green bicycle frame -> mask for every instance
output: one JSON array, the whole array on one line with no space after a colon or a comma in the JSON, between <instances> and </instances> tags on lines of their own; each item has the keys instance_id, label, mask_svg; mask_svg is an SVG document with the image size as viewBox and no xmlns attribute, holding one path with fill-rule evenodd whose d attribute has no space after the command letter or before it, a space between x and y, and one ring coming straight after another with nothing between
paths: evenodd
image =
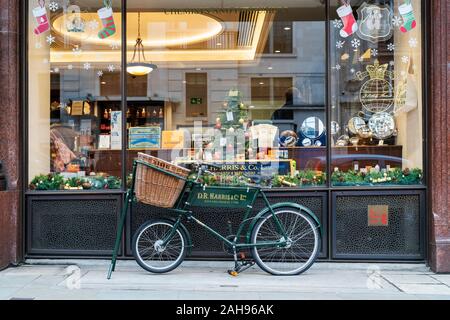
<instances>
[{"instance_id":1,"label":"green bicycle frame","mask_svg":"<svg viewBox=\"0 0 450 320\"><path fill-rule=\"evenodd\" d=\"M204 186L199 183L160 168L144 161L136 160L133 162L131 188L126 192L125 202L120 216L112 258L107 278L110 279L112 273L115 269L119 249L123 233L124 226L129 207L135 198L135 188L137 165L143 165L177 178L186 181L185 186L175 204L174 208L168 209L179 214L170 232L164 237L162 245L165 246L172 238L179 227L183 227L182 222L183 218L194 221L228 246L234 249L261 247L281 247L287 244L288 237L284 228L274 210L281 206L294 207L306 211L317 223L320 230L321 225L318 219L311 211L306 208L294 203L282 203L271 205L264 192L261 188L255 187L210 187ZM187 208L193 205L197 205L211 207L223 207L246 208L244 216L232 241L204 223L195 217L192 211ZM252 230L257 220L266 216L269 211L280 236L280 240L259 242L254 244L250 243L250 238ZM254 217L250 218L253 207L259 193L261 195L266 207L262 210ZM248 225L245 237L246 241L242 243L237 242L245 231L246 224ZM192 247L191 242L188 247Z\"/></svg>"}]
</instances>

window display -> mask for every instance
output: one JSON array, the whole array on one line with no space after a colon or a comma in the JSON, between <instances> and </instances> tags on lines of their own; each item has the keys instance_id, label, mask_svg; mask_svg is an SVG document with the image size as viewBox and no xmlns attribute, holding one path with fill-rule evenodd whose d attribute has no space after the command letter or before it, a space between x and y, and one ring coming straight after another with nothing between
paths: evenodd
<instances>
[{"instance_id":1,"label":"window display","mask_svg":"<svg viewBox=\"0 0 450 320\"><path fill-rule=\"evenodd\" d=\"M114 24L118 20L116 12L120 12L120 1L29 1L29 11L36 19L34 24L30 18L28 34L28 92L29 168L29 188L33 190L56 190L121 189L121 162L111 162L101 156L102 150L122 150L121 100L120 93L111 96L101 94L105 87L116 86L120 81L120 41L107 44L103 42L115 36L120 37L121 30ZM109 162L107 166L100 167L98 163ZM108 73L112 73L107 77L103 76Z\"/></svg>"},{"instance_id":2,"label":"window display","mask_svg":"<svg viewBox=\"0 0 450 320\"><path fill-rule=\"evenodd\" d=\"M124 189L134 159L140 151L187 168L200 161L209 165L212 173L199 178L209 185L241 185L251 183L277 188L376 185L410 185L423 183L423 141L421 3L417 0L373 1L368 0L286 1L275 8L264 8L255 1L224 2L217 8L211 8L202 0L185 5L172 1L142 1L128 0L126 13L118 0L55 1L29 0L28 59L28 114L29 150L28 184L32 190L75 190ZM125 78L127 97L122 97L121 84ZM127 43L122 43L122 32L126 32ZM328 5L331 21L325 20ZM122 18L125 13L127 24L122 27Z\"/></svg>"},{"instance_id":3,"label":"window display","mask_svg":"<svg viewBox=\"0 0 450 320\"><path fill-rule=\"evenodd\" d=\"M271 187L326 186L325 67L325 6L317 1L310 1L306 7L300 2L294 5L286 3L286 7L274 9L262 9L256 2L240 1L236 6L210 9L191 10L191 6L185 8L173 7L171 3L153 2L146 3L130 0L127 7L127 39L135 39L139 29L132 17L140 15L140 35L146 51L146 62L156 65L157 69L148 75L148 97L151 103L160 103L163 107L164 121L159 124L161 140L158 146L142 145L127 150L127 159L134 159L140 151L179 165L190 166L199 162L209 164L211 173L205 174L198 180L209 185L243 185L250 183ZM147 113L138 130L143 130L152 121ZM127 140L130 147L135 138L129 129ZM132 102L138 98L128 94L128 113ZM137 78L128 78L127 87L135 81ZM132 162L128 162L127 169L130 174ZM156 15L164 10L164 18Z\"/></svg>"},{"instance_id":4,"label":"window display","mask_svg":"<svg viewBox=\"0 0 450 320\"><path fill-rule=\"evenodd\" d=\"M333 1L336 6L336 13L342 19L343 13L348 17L358 17L355 24L351 18L346 18L343 29L339 20L334 20L330 27L331 42L336 42L336 47L331 50L332 69L331 76L331 121L336 133L332 137L331 159L332 173L331 181L334 186L381 185L406 185L422 183L423 156L422 129L423 125L420 88L421 88L421 44L420 25L420 1L397 0L393 1Z\"/></svg>"}]
</instances>

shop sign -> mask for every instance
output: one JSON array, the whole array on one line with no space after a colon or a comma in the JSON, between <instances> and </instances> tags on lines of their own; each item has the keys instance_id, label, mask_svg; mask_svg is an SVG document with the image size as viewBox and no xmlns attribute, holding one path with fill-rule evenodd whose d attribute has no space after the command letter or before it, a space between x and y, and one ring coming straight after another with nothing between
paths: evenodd
<instances>
[{"instance_id":1,"label":"shop sign","mask_svg":"<svg viewBox=\"0 0 450 320\"><path fill-rule=\"evenodd\" d=\"M189 202L192 206L211 207L243 208L246 208L247 206L252 204L255 194L258 190L251 188L241 188L219 187L203 187L199 186L192 189Z\"/></svg>"},{"instance_id":2,"label":"shop sign","mask_svg":"<svg viewBox=\"0 0 450 320\"><path fill-rule=\"evenodd\" d=\"M229 163L227 164L213 164L215 165L210 168L210 171L217 173L226 173L230 175L242 174L243 173L246 175L260 175L261 173L261 163Z\"/></svg>"},{"instance_id":3,"label":"shop sign","mask_svg":"<svg viewBox=\"0 0 450 320\"><path fill-rule=\"evenodd\" d=\"M388 206L386 205L369 205L368 208L368 226L388 226Z\"/></svg>"}]
</instances>

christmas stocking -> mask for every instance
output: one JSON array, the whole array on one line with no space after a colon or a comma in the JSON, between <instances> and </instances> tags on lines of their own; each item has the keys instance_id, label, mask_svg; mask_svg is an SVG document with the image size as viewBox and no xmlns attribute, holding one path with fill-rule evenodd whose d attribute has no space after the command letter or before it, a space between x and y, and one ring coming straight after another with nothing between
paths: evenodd
<instances>
[{"instance_id":1,"label":"christmas stocking","mask_svg":"<svg viewBox=\"0 0 450 320\"><path fill-rule=\"evenodd\" d=\"M411 4L412 3L406 3L399 6L399 11L402 17L404 22L400 29L401 32L405 33L415 28L416 26L416 21L414 15L413 8Z\"/></svg>"},{"instance_id":2,"label":"christmas stocking","mask_svg":"<svg viewBox=\"0 0 450 320\"><path fill-rule=\"evenodd\" d=\"M354 17L352 9L350 5L343 5L337 9L337 12L342 21L344 26L343 27L340 31L340 35L345 38L346 38L356 32L358 28L356 21Z\"/></svg>"},{"instance_id":3,"label":"christmas stocking","mask_svg":"<svg viewBox=\"0 0 450 320\"><path fill-rule=\"evenodd\" d=\"M103 7L97 11L99 17L102 21L103 27L103 29L98 32L98 38L103 39L113 35L116 31L116 27L113 18L113 12L111 7Z\"/></svg>"},{"instance_id":4,"label":"christmas stocking","mask_svg":"<svg viewBox=\"0 0 450 320\"><path fill-rule=\"evenodd\" d=\"M47 14L45 7L37 7L32 10L33 14L37 21L38 26L34 29L34 34L38 35L45 32L49 30L49 24Z\"/></svg>"}]
</instances>

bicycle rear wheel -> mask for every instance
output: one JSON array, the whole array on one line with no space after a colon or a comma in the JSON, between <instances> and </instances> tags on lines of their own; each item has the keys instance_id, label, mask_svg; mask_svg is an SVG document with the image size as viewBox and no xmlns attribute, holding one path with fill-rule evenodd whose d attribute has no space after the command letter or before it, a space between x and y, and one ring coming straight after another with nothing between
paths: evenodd
<instances>
[{"instance_id":1,"label":"bicycle rear wheel","mask_svg":"<svg viewBox=\"0 0 450 320\"><path fill-rule=\"evenodd\" d=\"M134 257L139 265L146 270L155 273L163 273L168 272L178 267L184 259L186 254L187 236L182 228L178 228L170 240L163 246L163 241L173 228L174 222L163 219L152 220L145 223L137 230L133 238L132 247Z\"/></svg>"},{"instance_id":2,"label":"bicycle rear wheel","mask_svg":"<svg viewBox=\"0 0 450 320\"><path fill-rule=\"evenodd\" d=\"M320 238L317 223L307 214L299 210L292 208L279 208L274 212L286 232L287 239L279 232L273 216L269 213L258 221L253 229L251 239L253 244L264 242L270 242L284 240L288 243L284 246L276 246L252 247L252 253L253 257L260 268L269 273L275 275L297 275L307 270L314 262L317 256L320 245Z\"/></svg>"}]
</instances>

